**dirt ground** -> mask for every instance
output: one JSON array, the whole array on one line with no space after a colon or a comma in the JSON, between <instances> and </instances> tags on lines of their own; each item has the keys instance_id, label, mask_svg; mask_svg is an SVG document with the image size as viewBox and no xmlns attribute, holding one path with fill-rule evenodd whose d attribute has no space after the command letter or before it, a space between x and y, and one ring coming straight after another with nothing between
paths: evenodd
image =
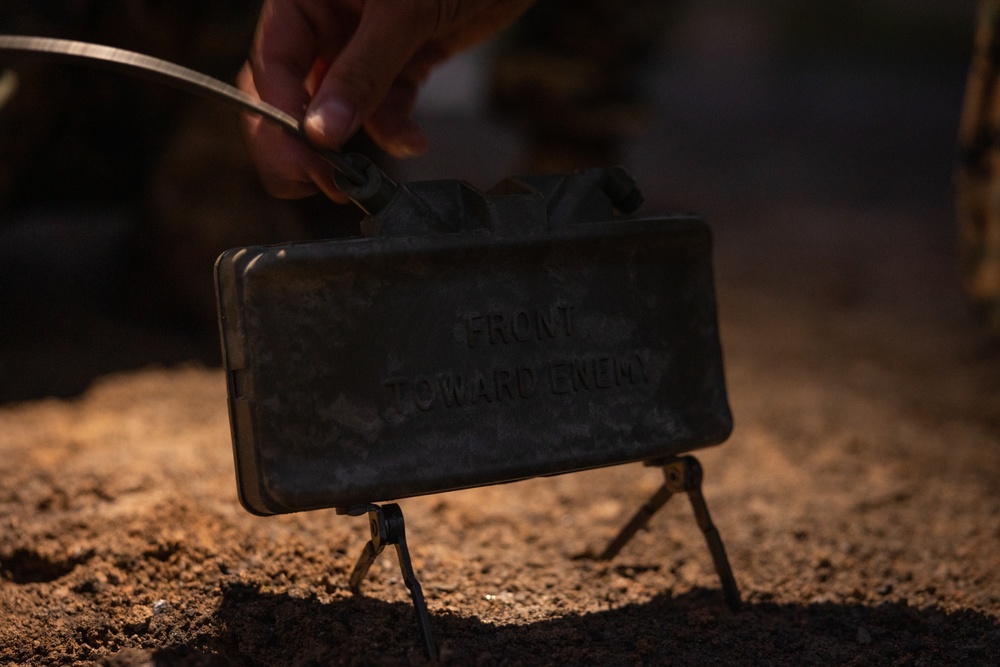
<instances>
[{"instance_id":1,"label":"dirt ground","mask_svg":"<svg viewBox=\"0 0 1000 667\"><path fill-rule=\"evenodd\" d=\"M712 109L674 104L630 158L655 210L681 205L702 211L715 231L720 318L735 431L726 444L697 453L705 469L705 496L724 541L745 603L741 612L729 612L688 502L675 497L610 564L586 557L604 544L661 483L657 471L633 465L402 501L408 540L444 663L462 665L779 665L990 665L1000 663L1000 354L970 319L957 286L949 170L961 81L951 77L908 79L882 73L864 78L784 72L748 86L735 71L742 101ZM375 563L360 598L348 591L347 577L368 535L366 521L323 511L264 519L245 513L236 500L223 375L196 343L65 303L8 328L3 339L3 367L74 378L81 367L93 372L85 392L64 398L33 398L34 388L0 406L0 665L248 665L423 664L424 660L405 588L390 550ZM479 144L483 123L430 118L432 143L457 159L441 166L431 157L414 167L462 173L471 164L490 181L499 155L510 156L502 132ZM679 99L696 76L681 74L659 82ZM127 357L161 364L112 372ZM174 361L200 355L210 363Z\"/></svg>"}]
</instances>

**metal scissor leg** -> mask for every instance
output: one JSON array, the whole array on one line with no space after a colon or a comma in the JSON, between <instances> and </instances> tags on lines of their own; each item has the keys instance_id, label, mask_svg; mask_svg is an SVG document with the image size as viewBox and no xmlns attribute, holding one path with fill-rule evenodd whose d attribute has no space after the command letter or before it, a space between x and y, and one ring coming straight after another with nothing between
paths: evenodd
<instances>
[{"instance_id":1,"label":"metal scissor leg","mask_svg":"<svg viewBox=\"0 0 1000 667\"><path fill-rule=\"evenodd\" d=\"M643 505L597 558L601 560L609 560L615 557L619 552L638 531L645 527L652 516L676 493L687 493L699 527L706 539L722 588L727 605L734 611L738 611L741 605L740 595L719 533L712 521L701 488L703 473L700 463L692 456L653 461L648 464L662 467L666 480L647 503Z\"/></svg>"},{"instance_id":2,"label":"metal scissor leg","mask_svg":"<svg viewBox=\"0 0 1000 667\"><path fill-rule=\"evenodd\" d=\"M349 582L352 592L357 595L361 595L361 584L378 555L382 552L386 545L394 545L405 584L410 593L427 657L432 660L438 659L438 650L430 626L429 614L420 584L416 577L406 543L404 518L398 504L389 504L382 506L371 504L337 511L338 513L359 516L367 512L372 537L365 546L351 574Z\"/></svg>"}]
</instances>

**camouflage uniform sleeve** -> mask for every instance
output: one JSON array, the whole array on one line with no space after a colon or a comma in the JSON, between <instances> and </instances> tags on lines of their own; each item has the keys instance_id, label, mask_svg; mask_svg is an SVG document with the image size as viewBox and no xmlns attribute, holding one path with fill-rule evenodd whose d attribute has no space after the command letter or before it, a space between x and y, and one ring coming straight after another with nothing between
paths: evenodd
<instances>
[{"instance_id":1,"label":"camouflage uniform sleeve","mask_svg":"<svg viewBox=\"0 0 1000 667\"><path fill-rule=\"evenodd\" d=\"M959 224L959 256L962 287L977 315L993 334L1000 336L1000 146L997 141L1000 137L1000 0L982 0L979 11L974 54L969 73L959 131L959 162L956 172L957 215Z\"/></svg>"},{"instance_id":2,"label":"camouflage uniform sleeve","mask_svg":"<svg viewBox=\"0 0 1000 667\"><path fill-rule=\"evenodd\" d=\"M630 0L627 4L610 0L540 0L500 42L491 73L491 100L494 110L517 126L526 139L528 153L521 168L528 171L557 172L618 163L620 143L644 131L648 113L644 88L646 72L659 54L665 32L680 4L672 0Z\"/></svg>"}]
</instances>

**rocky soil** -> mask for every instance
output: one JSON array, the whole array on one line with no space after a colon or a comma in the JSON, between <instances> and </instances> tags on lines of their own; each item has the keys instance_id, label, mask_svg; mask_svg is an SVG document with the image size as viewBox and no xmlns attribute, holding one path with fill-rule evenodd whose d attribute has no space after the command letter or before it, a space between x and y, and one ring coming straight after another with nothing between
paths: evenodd
<instances>
[{"instance_id":1,"label":"rocky soil","mask_svg":"<svg viewBox=\"0 0 1000 667\"><path fill-rule=\"evenodd\" d=\"M408 540L446 665L780 665L991 665L1000 662L1000 352L968 315L957 285L949 176L961 80L784 72L759 78L751 87L737 70L728 79L686 74L660 81L671 101L650 136L629 158L655 209L696 208L715 229L720 316L735 430L728 443L697 453L705 469L705 496L727 549L745 604L736 614L726 609L703 537L684 498L676 498L609 564L589 559L660 485L658 471L633 465L402 501ZM36 300L30 313L6 302L1 350L6 401L0 410L0 665L232 665L423 664L424 660L407 593L391 550L377 560L359 597L349 591L347 577L368 535L366 520L323 511L263 519L244 512L236 498L222 373L214 364L216 352L83 304ZM435 176L482 172L485 186L513 150L480 122L429 118L435 154L415 167ZM78 378L85 368L85 391L46 390L37 379ZM708 108L713 85L726 87L735 103ZM692 99L684 93L696 80L709 89ZM460 156L447 165L433 162L442 155Z\"/></svg>"}]
</instances>

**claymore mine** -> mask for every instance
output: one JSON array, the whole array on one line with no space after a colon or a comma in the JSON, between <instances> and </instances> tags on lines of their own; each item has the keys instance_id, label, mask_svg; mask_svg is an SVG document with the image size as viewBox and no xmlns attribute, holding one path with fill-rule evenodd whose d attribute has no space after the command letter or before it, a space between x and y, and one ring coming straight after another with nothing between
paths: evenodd
<instances>
[{"instance_id":1,"label":"claymore mine","mask_svg":"<svg viewBox=\"0 0 1000 667\"><path fill-rule=\"evenodd\" d=\"M735 610L741 600L724 551L701 494L701 468L687 452L723 442L732 430L717 327L709 229L691 215L637 216L643 198L630 176L617 166L567 174L508 178L484 193L459 179L395 184L363 156L323 152L344 192L367 213L358 238L239 248L225 252L216 263L216 292L239 496L248 511L264 515L328 508L347 515L368 515L372 534L350 579L356 593L371 564L386 545L395 545L428 656L437 654L424 598L410 562L401 510L383 501L633 462L662 467L665 482L598 558L610 559L674 493L687 493L710 550L728 605ZM219 81L148 56L64 40L0 36L0 52L40 54L135 72L264 116L302 139L297 121Z\"/></svg>"}]
</instances>

